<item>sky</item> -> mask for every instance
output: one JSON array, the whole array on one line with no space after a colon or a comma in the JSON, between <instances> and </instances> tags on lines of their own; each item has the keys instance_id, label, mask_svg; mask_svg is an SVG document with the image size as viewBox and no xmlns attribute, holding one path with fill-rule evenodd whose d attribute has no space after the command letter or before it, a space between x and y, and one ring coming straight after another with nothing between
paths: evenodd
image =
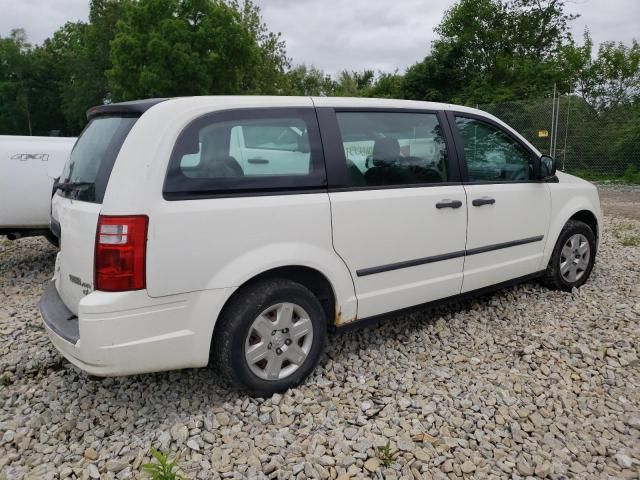
<instances>
[{"instance_id":1,"label":"sky","mask_svg":"<svg viewBox=\"0 0 640 480\"><path fill-rule=\"evenodd\" d=\"M428 54L430 42L435 39L434 27L441 21L444 13L455 1L451 0L254 0L262 9L263 18L271 31L280 32L287 45L287 52L294 64L303 63L320 68L333 75L344 68L351 70L373 69L387 72L402 71ZM0 36L7 36L12 28L25 27L30 43L39 44L67 21L87 20L89 0L0 0ZM596 45L605 40L621 41L629 45L633 37L640 39L640 0L568 0L568 11L582 16L572 22L572 31L576 39L581 41L583 30L588 26Z\"/></svg>"}]
</instances>

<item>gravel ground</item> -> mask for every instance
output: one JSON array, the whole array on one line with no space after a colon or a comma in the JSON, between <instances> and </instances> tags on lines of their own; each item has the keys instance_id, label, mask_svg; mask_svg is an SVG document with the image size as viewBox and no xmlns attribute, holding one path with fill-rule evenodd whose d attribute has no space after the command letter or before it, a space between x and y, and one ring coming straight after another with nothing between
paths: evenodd
<instances>
[{"instance_id":1,"label":"gravel ground","mask_svg":"<svg viewBox=\"0 0 640 480\"><path fill-rule=\"evenodd\" d=\"M139 471L152 445L180 456L179 461L187 478L458 478L640 478L640 246L625 246L624 238L640 235L639 221L607 217L603 244L591 279L583 288L570 294L550 291L532 282L475 300L392 320L376 327L330 336L327 357L303 387L266 399L252 399L229 390L209 368L102 380L91 379L61 359L47 339L36 307L40 292L52 270L54 251L44 240L28 239L11 244L0 238L0 330L5 340L0 346L0 470L6 479L93 478L145 478ZM389 442L390 466L383 466L379 449Z\"/></svg>"},{"instance_id":2,"label":"gravel ground","mask_svg":"<svg viewBox=\"0 0 640 480\"><path fill-rule=\"evenodd\" d=\"M640 221L640 185L610 184L599 184L598 187L602 207L605 214L617 216L622 216Z\"/></svg>"}]
</instances>

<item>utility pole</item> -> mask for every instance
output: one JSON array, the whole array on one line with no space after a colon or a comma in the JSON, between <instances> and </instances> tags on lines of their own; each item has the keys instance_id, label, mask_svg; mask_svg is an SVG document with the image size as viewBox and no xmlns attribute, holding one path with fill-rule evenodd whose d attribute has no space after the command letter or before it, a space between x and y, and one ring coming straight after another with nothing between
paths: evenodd
<instances>
[{"instance_id":1,"label":"utility pole","mask_svg":"<svg viewBox=\"0 0 640 480\"><path fill-rule=\"evenodd\" d=\"M555 114L556 100L555 102L556 96L556 84L554 83L552 103L551 127L550 143L549 150L549 155L553 157L553 150L555 126Z\"/></svg>"},{"instance_id":2,"label":"utility pole","mask_svg":"<svg viewBox=\"0 0 640 480\"><path fill-rule=\"evenodd\" d=\"M552 156L555 158L557 151L557 142L559 123L560 101L561 97L560 92L558 92L557 99L556 116L555 125L555 129L553 145L553 152Z\"/></svg>"},{"instance_id":3,"label":"utility pole","mask_svg":"<svg viewBox=\"0 0 640 480\"><path fill-rule=\"evenodd\" d=\"M567 116L565 132L565 136L563 153L563 157L562 170L565 171L566 152L567 148L568 129L569 127L569 120L570 104L571 96L569 93L568 97L567 106Z\"/></svg>"}]
</instances>

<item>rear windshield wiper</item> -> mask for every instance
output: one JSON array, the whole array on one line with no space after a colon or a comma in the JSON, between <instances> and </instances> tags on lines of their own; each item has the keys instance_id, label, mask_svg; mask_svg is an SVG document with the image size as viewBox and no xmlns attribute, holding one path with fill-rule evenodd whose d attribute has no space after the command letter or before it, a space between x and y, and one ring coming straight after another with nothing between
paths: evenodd
<instances>
[{"instance_id":1,"label":"rear windshield wiper","mask_svg":"<svg viewBox=\"0 0 640 480\"><path fill-rule=\"evenodd\" d=\"M73 190L77 190L93 186L96 184L93 182L55 182L53 188L53 193L59 189L64 192L68 192Z\"/></svg>"}]
</instances>

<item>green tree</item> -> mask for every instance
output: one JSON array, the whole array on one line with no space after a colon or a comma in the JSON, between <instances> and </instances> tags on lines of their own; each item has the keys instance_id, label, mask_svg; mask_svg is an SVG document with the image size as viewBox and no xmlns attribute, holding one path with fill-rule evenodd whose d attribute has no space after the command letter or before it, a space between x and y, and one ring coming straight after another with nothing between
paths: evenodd
<instances>
[{"instance_id":1,"label":"green tree","mask_svg":"<svg viewBox=\"0 0 640 480\"><path fill-rule=\"evenodd\" d=\"M23 134L29 132L29 111L25 97L24 77L26 66L25 45L21 43L19 33L15 30L10 37L0 39L0 132L7 134Z\"/></svg>"},{"instance_id":2,"label":"green tree","mask_svg":"<svg viewBox=\"0 0 640 480\"><path fill-rule=\"evenodd\" d=\"M595 99L598 81L594 64L592 57L593 42L587 29L584 33L582 45L578 45L572 40L567 43L563 48L561 54L561 60L564 70L570 77L570 81L573 87L573 91L583 99L587 103L595 108Z\"/></svg>"},{"instance_id":3,"label":"green tree","mask_svg":"<svg viewBox=\"0 0 640 480\"><path fill-rule=\"evenodd\" d=\"M107 72L114 99L125 100L145 97L276 92L286 63L282 45L277 36L269 34L259 19L258 10L248 1L241 5L234 3L228 4L220 0L140 0L124 3L124 18L118 23L115 37L111 44L111 57L113 65Z\"/></svg>"},{"instance_id":4,"label":"green tree","mask_svg":"<svg viewBox=\"0 0 640 480\"><path fill-rule=\"evenodd\" d=\"M373 70L365 70L361 72L355 71L342 70L338 75L336 89L336 94L339 96L349 97L368 96L374 82L374 74Z\"/></svg>"},{"instance_id":5,"label":"green tree","mask_svg":"<svg viewBox=\"0 0 640 480\"><path fill-rule=\"evenodd\" d=\"M38 46L28 53L28 78L26 82L29 97L28 104L30 110L29 114L33 135L48 135L56 132L60 134L69 134L70 132L65 120L60 101L62 90L62 72L61 65L42 47Z\"/></svg>"},{"instance_id":6,"label":"green tree","mask_svg":"<svg viewBox=\"0 0 640 480\"><path fill-rule=\"evenodd\" d=\"M123 15L123 11L129 0L92 0L90 4L89 22L69 22L54 33L53 37L44 42L43 48L54 60L60 71L61 95L61 108L64 114L68 130L77 134L86 123L85 112L92 106L99 105L110 99L111 95L105 73L111 66L110 43L115 35L116 25Z\"/></svg>"},{"instance_id":7,"label":"green tree","mask_svg":"<svg viewBox=\"0 0 640 480\"><path fill-rule=\"evenodd\" d=\"M328 75L321 70L314 67L301 64L287 71L285 75L285 87L282 92L283 94L290 95L315 96L331 96L335 94L336 88L336 82Z\"/></svg>"},{"instance_id":8,"label":"green tree","mask_svg":"<svg viewBox=\"0 0 640 480\"><path fill-rule=\"evenodd\" d=\"M0 38L0 132L5 134L46 135L52 130L64 130L64 123L59 106L59 93L57 78L57 66L41 47L33 48L27 41L26 32L22 29L15 29L8 38Z\"/></svg>"},{"instance_id":9,"label":"green tree","mask_svg":"<svg viewBox=\"0 0 640 480\"><path fill-rule=\"evenodd\" d=\"M397 73L397 71L393 73L378 72L380 73L378 75L370 89L369 95L372 97L393 98L402 98L402 84L403 76Z\"/></svg>"},{"instance_id":10,"label":"green tree","mask_svg":"<svg viewBox=\"0 0 640 480\"><path fill-rule=\"evenodd\" d=\"M563 48L562 54L565 70L571 74L575 92L596 110L602 111L607 108L622 105L630 105L640 99L640 44L634 39L629 47L621 43L605 42L600 45L596 56L592 55L593 43L587 30L584 35L583 45L577 46L572 42Z\"/></svg>"},{"instance_id":11,"label":"green tree","mask_svg":"<svg viewBox=\"0 0 640 480\"><path fill-rule=\"evenodd\" d=\"M403 89L406 96L410 98L454 101L464 103L479 103L538 97L544 95L556 84L566 91L568 86L558 60L563 46L570 40L569 23L575 17L564 12L565 0L461 0L449 10L436 30L440 37L433 42L430 55L408 70Z\"/></svg>"},{"instance_id":12,"label":"green tree","mask_svg":"<svg viewBox=\"0 0 640 480\"><path fill-rule=\"evenodd\" d=\"M636 101L640 100L640 45L634 39L631 46L627 46L622 43L605 42L600 45L594 67L599 87L595 90L599 95L598 103L600 107L607 106L629 105Z\"/></svg>"},{"instance_id":13,"label":"green tree","mask_svg":"<svg viewBox=\"0 0 640 480\"><path fill-rule=\"evenodd\" d=\"M467 77L457 63L459 46L439 44L424 60L413 65L406 72L403 79L401 88L403 97L415 100L450 102L457 100L463 92L466 86L465 81Z\"/></svg>"},{"instance_id":14,"label":"green tree","mask_svg":"<svg viewBox=\"0 0 640 480\"><path fill-rule=\"evenodd\" d=\"M259 8L250 1L229 0L229 6L241 14L241 23L249 32L251 37L255 43L253 50L254 57L247 64L248 70L246 74L248 93L263 94L280 94L287 88L285 74L290 66L290 62L286 55L286 46L280 35L269 31L261 16Z\"/></svg>"}]
</instances>

